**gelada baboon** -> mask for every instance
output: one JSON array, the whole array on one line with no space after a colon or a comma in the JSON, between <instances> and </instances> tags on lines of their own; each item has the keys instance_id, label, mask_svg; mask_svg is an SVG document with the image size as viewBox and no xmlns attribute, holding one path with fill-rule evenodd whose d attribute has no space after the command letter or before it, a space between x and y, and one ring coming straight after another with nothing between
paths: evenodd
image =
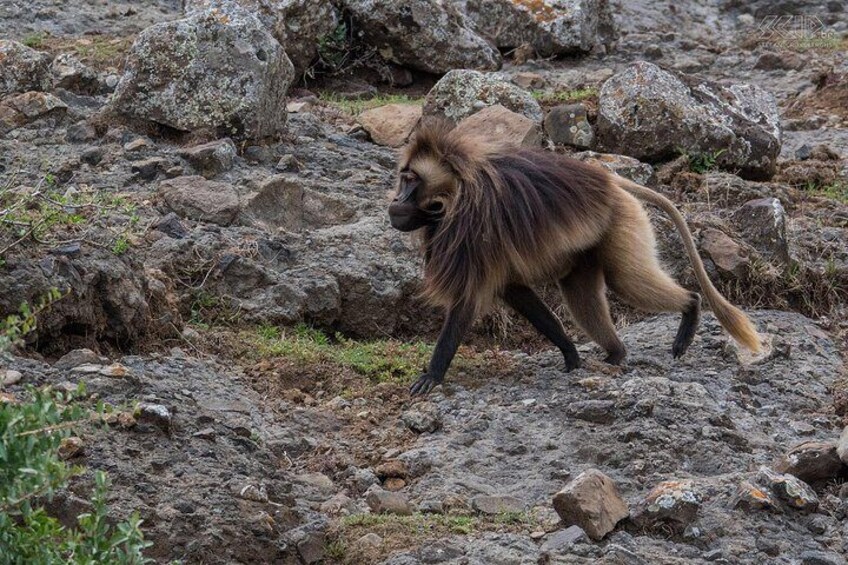
<instances>
[{"instance_id":1,"label":"gelada baboon","mask_svg":"<svg viewBox=\"0 0 848 565\"><path fill-rule=\"evenodd\" d=\"M670 215L681 236L703 293L722 326L741 344L753 351L760 351L760 339L752 322L717 291L708 277L683 216L668 199L651 190L592 165L539 149L508 147L466 135L440 121L423 122L400 157L397 192L389 208L391 226L402 231L421 230L424 258L424 296L446 309L446 318L427 371L411 387L411 394L425 394L441 383L461 340L476 316L484 313L498 297L523 316L562 351L567 372L580 366L579 354L556 316L531 288L532 284L556 279L574 321L607 352L606 362L618 365L625 356L625 349L615 331L605 293L607 287L632 306L652 312L682 312L682 319L671 351L676 358L684 353L693 340L700 314L700 296L679 286L662 269L657 258L654 234L646 212L637 198L655 205Z\"/></svg>"}]
</instances>

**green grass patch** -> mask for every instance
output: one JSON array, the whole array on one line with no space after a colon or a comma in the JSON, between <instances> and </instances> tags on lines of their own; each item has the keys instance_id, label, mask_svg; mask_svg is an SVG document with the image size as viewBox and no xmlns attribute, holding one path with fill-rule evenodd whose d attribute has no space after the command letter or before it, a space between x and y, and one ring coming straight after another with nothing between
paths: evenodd
<instances>
[{"instance_id":1,"label":"green grass patch","mask_svg":"<svg viewBox=\"0 0 848 565\"><path fill-rule=\"evenodd\" d=\"M598 89L593 87L560 91L553 91L535 90L531 92L532 96L541 104L567 103L581 101L596 97L598 94Z\"/></svg>"},{"instance_id":2,"label":"green grass patch","mask_svg":"<svg viewBox=\"0 0 848 565\"><path fill-rule=\"evenodd\" d=\"M319 99L338 108L344 112L355 116L366 110L390 104L398 104L423 105L423 97L412 97L405 95L389 94L391 95L380 95L367 99L346 99L330 91L323 91L319 93Z\"/></svg>"},{"instance_id":3,"label":"green grass patch","mask_svg":"<svg viewBox=\"0 0 848 565\"><path fill-rule=\"evenodd\" d=\"M680 152L686 156L689 164L690 171L700 174L715 170L718 166L718 161L722 154L726 153L726 149L721 149L716 151L690 154L684 151Z\"/></svg>"},{"instance_id":4,"label":"green grass patch","mask_svg":"<svg viewBox=\"0 0 848 565\"><path fill-rule=\"evenodd\" d=\"M24 45L33 49L39 49L44 47L45 43L46 35L42 32L34 32L26 35L22 41Z\"/></svg>"},{"instance_id":5,"label":"green grass patch","mask_svg":"<svg viewBox=\"0 0 848 565\"><path fill-rule=\"evenodd\" d=\"M835 182L828 185L816 187L807 187L808 191L820 196L832 199L838 201L843 204L848 204L848 182Z\"/></svg>"},{"instance_id":6,"label":"green grass patch","mask_svg":"<svg viewBox=\"0 0 848 565\"><path fill-rule=\"evenodd\" d=\"M414 342L403 342L391 339L368 341L359 341L337 334L331 336L302 324L292 328L281 328L263 325L253 334L257 353L261 356L283 357L304 366L326 363L349 369L377 383L385 382L406 383L419 376L426 365L432 352L433 346L420 341Z\"/></svg>"},{"instance_id":7,"label":"green grass patch","mask_svg":"<svg viewBox=\"0 0 848 565\"><path fill-rule=\"evenodd\" d=\"M356 514L342 518L341 523L342 529L361 528L377 530L386 530L403 529L412 532L430 532L439 531L466 535L474 533L483 520L477 516L465 515L453 515L416 513L406 516L387 514Z\"/></svg>"}]
</instances>

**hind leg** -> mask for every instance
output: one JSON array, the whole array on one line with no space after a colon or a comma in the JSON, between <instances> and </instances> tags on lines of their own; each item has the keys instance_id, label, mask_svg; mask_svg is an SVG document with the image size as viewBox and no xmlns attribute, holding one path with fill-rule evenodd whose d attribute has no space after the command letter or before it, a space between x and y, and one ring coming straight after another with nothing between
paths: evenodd
<instances>
[{"instance_id":1,"label":"hind leg","mask_svg":"<svg viewBox=\"0 0 848 565\"><path fill-rule=\"evenodd\" d=\"M673 357L679 357L686 351L693 340L700 316L700 296L681 287L663 270L658 260L653 232L644 210L637 204L639 210L628 207L601 246L601 252L605 279L612 291L631 306L650 312L679 312L683 315L672 347Z\"/></svg>"},{"instance_id":2,"label":"hind leg","mask_svg":"<svg viewBox=\"0 0 848 565\"><path fill-rule=\"evenodd\" d=\"M587 335L607 352L606 362L617 365L623 361L626 351L623 344L616 334L605 292L605 285L603 271L595 252L590 252L579 258L570 274L559 281L560 286L564 299L573 319Z\"/></svg>"}]
</instances>

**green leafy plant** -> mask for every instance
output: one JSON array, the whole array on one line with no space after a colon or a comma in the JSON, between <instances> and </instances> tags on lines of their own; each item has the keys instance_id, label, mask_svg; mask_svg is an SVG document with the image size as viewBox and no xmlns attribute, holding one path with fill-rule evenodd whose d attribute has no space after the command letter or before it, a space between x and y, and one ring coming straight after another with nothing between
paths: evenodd
<instances>
[{"instance_id":1,"label":"green leafy plant","mask_svg":"<svg viewBox=\"0 0 848 565\"><path fill-rule=\"evenodd\" d=\"M148 563L141 551L150 544L144 541L140 528L141 521L136 513L127 520L112 527L107 519L106 494L109 481L103 472L95 472L91 511L78 516L76 528L66 528L45 512L43 504L80 469L67 466L59 457L58 451L63 439L69 436L72 428L87 420L84 410L70 404L71 396L44 389L29 391L29 401L20 403L8 402L0 406L0 562L12 565L36 563L65 563L90 565L104 563L127 565Z\"/></svg>"},{"instance_id":2,"label":"green leafy plant","mask_svg":"<svg viewBox=\"0 0 848 565\"><path fill-rule=\"evenodd\" d=\"M709 171L715 170L717 168L719 157L726 152L726 149L721 149L716 151L691 154L683 153L687 156L689 163L689 167L691 171L699 174L703 174Z\"/></svg>"}]
</instances>

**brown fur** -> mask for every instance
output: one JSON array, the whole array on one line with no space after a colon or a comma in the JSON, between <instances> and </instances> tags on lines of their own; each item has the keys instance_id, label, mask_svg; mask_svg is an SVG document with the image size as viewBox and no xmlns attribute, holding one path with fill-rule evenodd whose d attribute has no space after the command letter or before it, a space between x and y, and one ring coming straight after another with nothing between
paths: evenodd
<instances>
[{"instance_id":1,"label":"brown fur","mask_svg":"<svg viewBox=\"0 0 848 565\"><path fill-rule=\"evenodd\" d=\"M733 337L752 350L759 350L759 337L750 321L722 297L708 279L682 216L667 199L651 190L614 175L601 168L546 151L502 146L450 130L445 124L423 124L401 156L400 169L414 171L422 180L421 207L437 201L444 205L443 220L420 231L425 254L425 295L436 303L448 308L467 303L476 314L484 312L509 284L531 285L544 280L559 280L567 304L576 321L591 338L607 350L614 361L624 350L614 330L605 295L606 285L632 305L646 310L686 312L698 298L675 283L659 266L653 232L644 208L632 194L659 206L672 217L681 234L700 283L718 319Z\"/></svg>"}]
</instances>

